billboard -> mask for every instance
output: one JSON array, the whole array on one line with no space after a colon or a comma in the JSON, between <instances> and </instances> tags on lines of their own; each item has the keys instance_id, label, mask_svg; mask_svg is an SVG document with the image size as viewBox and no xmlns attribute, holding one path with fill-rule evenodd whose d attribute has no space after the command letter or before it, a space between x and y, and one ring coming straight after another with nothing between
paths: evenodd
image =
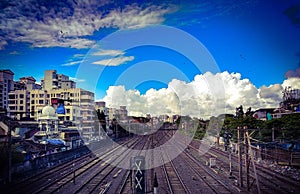
<instances>
[{"instance_id":1,"label":"billboard","mask_svg":"<svg viewBox=\"0 0 300 194\"><path fill-rule=\"evenodd\" d=\"M65 114L66 110L65 112L64 101L65 100L56 98L51 98L51 104L55 109L57 114Z\"/></svg>"}]
</instances>

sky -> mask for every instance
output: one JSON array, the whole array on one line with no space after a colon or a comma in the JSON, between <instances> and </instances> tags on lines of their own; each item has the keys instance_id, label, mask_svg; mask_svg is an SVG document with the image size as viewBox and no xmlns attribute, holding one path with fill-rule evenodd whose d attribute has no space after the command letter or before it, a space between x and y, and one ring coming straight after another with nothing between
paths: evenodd
<instances>
[{"instance_id":1,"label":"sky","mask_svg":"<svg viewBox=\"0 0 300 194\"><path fill-rule=\"evenodd\" d=\"M126 105L130 114L141 116L147 113L155 115L164 114L179 114L206 117L226 112L232 114L238 105L255 108L278 107L284 87L289 86L300 89L299 79L300 75L300 1L243 0L211 1L171 1L167 0L157 1L109 1L75 0L71 1L3 0L0 3L0 68L13 70L15 81L24 76L32 76L39 82L45 70L54 69L77 82L77 86L95 93L95 99L106 101L107 106L114 107Z\"/></svg>"}]
</instances>

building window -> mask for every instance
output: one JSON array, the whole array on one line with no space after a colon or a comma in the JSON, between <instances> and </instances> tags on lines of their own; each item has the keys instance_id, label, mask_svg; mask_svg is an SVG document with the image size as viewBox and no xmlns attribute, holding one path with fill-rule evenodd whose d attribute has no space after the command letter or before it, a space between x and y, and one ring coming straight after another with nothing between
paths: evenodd
<instances>
[{"instance_id":1,"label":"building window","mask_svg":"<svg viewBox=\"0 0 300 194\"><path fill-rule=\"evenodd\" d=\"M35 104L35 101L33 100L31 100L31 104Z\"/></svg>"},{"instance_id":2,"label":"building window","mask_svg":"<svg viewBox=\"0 0 300 194\"><path fill-rule=\"evenodd\" d=\"M70 114L70 109L66 109L66 113L69 114Z\"/></svg>"},{"instance_id":3,"label":"building window","mask_svg":"<svg viewBox=\"0 0 300 194\"><path fill-rule=\"evenodd\" d=\"M34 98L35 94L31 94L31 97Z\"/></svg>"},{"instance_id":4,"label":"building window","mask_svg":"<svg viewBox=\"0 0 300 194\"><path fill-rule=\"evenodd\" d=\"M23 104L23 100L20 100L20 104Z\"/></svg>"},{"instance_id":5,"label":"building window","mask_svg":"<svg viewBox=\"0 0 300 194\"><path fill-rule=\"evenodd\" d=\"M20 106L19 109L20 110L22 111L23 110L23 106Z\"/></svg>"},{"instance_id":6,"label":"building window","mask_svg":"<svg viewBox=\"0 0 300 194\"><path fill-rule=\"evenodd\" d=\"M70 117L68 116L66 116L66 120L69 121L70 119Z\"/></svg>"},{"instance_id":7,"label":"building window","mask_svg":"<svg viewBox=\"0 0 300 194\"><path fill-rule=\"evenodd\" d=\"M39 94L39 97L42 98L44 97L44 94Z\"/></svg>"},{"instance_id":8,"label":"building window","mask_svg":"<svg viewBox=\"0 0 300 194\"><path fill-rule=\"evenodd\" d=\"M9 99L15 99L15 95L13 94L9 94Z\"/></svg>"},{"instance_id":9,"label":"building window","mask_svg":"<svg viewBox=\"0 0 300 194\"><path fill-rule=\"evenodd\" d=\"M43 100L39 100L39 104L44 104L44 101Z\"/></svg>"},{"instance_id":10,"label":"building window","mask_svg":"<svg viewBox=\"0 0 300 194\"><path fill-rule=\"evenodd\" d=\"M19 98L24 98L24 94L19 94Z\"/></svg>"}]
</instances>

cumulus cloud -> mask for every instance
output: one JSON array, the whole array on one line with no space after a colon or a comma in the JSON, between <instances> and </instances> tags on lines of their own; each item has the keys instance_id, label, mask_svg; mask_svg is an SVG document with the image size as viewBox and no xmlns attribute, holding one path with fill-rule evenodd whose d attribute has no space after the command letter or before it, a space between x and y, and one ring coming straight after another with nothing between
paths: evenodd
<instances>
[{"instance_id":1,"label":"cumulus cloud","mask_svg":"<svg viewBox=\"0 0 300 194\"><path fill-rule=\"evenodd\" d=\"M154 24L161 24L164 20L164 15L175 10L167 6L150 5L148 6L141 6L134 4L128 5L121 9L109 1L56 1L49 3L46 1L36 1L38 0L24 1L13 0L8 2L1 2L0 25L0 37L5 37L0 40L0 49L4 48L8 41L24 42L29 43L34 47L68 47L80 49L85 48L89 48L96 42L88 38L96 31L105 28L127 29L138 28Z\"/></svg>"},{"instance_id":2,"label":"cumulus cloud","mask_svg":"<svg viewBox=\"0 0 300 194\"><path fill-rule=\"evenodd\" d=\"M259 97L265 99L273 99L277 101L280 101L282 97L282 93L281 93L283 89L282 85L278 84L273 84L275 85L271 85L267 87L268 86L262 86L259 90Z\"/></svg>"},{"instance_id":3,"label":"cumulus cloud","mask_svg":"<svg viewBox=\"0 0 300 194\"><path fill-rule=\"evenodd\" d=\"M300 89L300 78L296 77L291 77L293 78L289 78L285 80L284 81L282 85L284 88L287 87L291 87L295 89Z\"/></svg>"},{"instance_id":4,"label":"cumulus cloud","mask_svg":"<svg viewBox=\"0 0 300 194\"><path fill-rule=\"evenodd\" d=\"M105 59L98 61L93 62L92 64L98 65L109 66L118 66L122 64L124 64L130 61L134 60L134 56L118 56L118 57L107 59Z\"/></svg>"},{"instance_id":5,"label":"cumulus cloud","mask_svg":"<svg viewBox=\"0 0 300 194\"><path fill-rule=\"evenodd\" d=\"M106 102L107 106L117 108L122 105L126 105L130 115L140 116L149 113L152 115L156 115L169 114L167 115L177 114L195 116L201 118L208 118L211 116L216 116L223 113L235 114L235 107L242 105L245 107L252 107L252 109L277 107L282 98L282 89L287 86L292 86L293 88L300 89L300 78L290 78L286 80L281 84L276 84L268 86L263 86L259 88L255 87L249 79L242 78L240 73L229 73L226 71L221 73L213 74L209 72L195 76L194 80L188 83L180 80L174 79L169 83L167 88L163 88L159 90L150 89L144 94L140 94L139 90L126 90L124 86L111 86L106 92L106 96L102 99ZM222 83L225 90L223 96L214 96L214 85L210 83Z\"/></svg>"}]
</instances>

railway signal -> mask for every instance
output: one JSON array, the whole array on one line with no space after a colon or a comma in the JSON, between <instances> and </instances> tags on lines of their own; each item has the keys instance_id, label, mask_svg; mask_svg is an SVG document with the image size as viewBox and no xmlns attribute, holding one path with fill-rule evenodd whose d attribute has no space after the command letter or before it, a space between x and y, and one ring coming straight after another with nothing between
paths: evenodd
<instances>
[{"instance_id":1,"label":"railway signal","mask_svg":"<svg viewBox=\"0 0 300 194\"><path fill-rule=\"evenodd\" d=\"M230 144L230 140L232 137L232 133L225 131L225 133L223 134L224 142L224 146L226 152L228 148L228 147Z\"/></svg>"},{"instance_id":2,"label":"railway signal","mask_svg":"<svg viewBox=\"0 0 300 194\"><path fill-rule=\"evenodd\" d=\"M136 156L135 158L134 156L133 163L134 181L134 193L137 194L145 193L145 159L143 156Z\"/></svg>"}]
</instances>

